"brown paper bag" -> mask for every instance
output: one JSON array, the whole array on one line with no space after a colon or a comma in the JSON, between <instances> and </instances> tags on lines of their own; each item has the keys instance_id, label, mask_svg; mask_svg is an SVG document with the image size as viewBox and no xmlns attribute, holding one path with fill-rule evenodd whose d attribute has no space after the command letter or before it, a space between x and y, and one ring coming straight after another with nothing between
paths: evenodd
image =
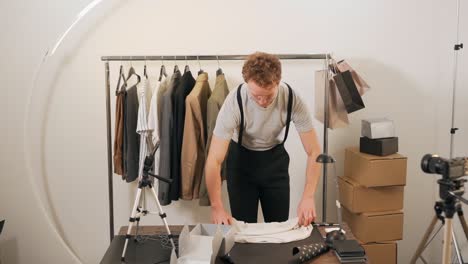
<instances>
[{"instance_id":1,"label":"brown paper bag","mask_svg":"<svg viewBox=\"0 0 468 264\"><path fill-rule=\"evenodd\" d=\"M324 123L324 114L325 104L324 100L325 96L325 84L327 78L328 80L330 92L329 95L329 104L328 111L329 121L328 128L332 129L337 128L345 127L349 124L348 115L345 107L338 91L335 83L333 79L329 79L329 77L326 70L315 71L315 116L320 122Z\"/></svg>"}]
</instances>

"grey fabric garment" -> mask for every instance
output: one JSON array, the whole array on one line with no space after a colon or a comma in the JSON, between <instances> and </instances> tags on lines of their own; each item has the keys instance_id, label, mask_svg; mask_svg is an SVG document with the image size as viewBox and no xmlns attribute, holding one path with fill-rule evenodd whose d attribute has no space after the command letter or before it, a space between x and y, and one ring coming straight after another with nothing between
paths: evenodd
<instances>
[{"instance_id":1,"label":"grey fabric garment","mask_svg":"<svg viewBox=\"0 0 468 264\"><path fill-rule=\"evenodd\" d=\"M137 179L138 175L139 159L139 155L140 135L136 132L137 128L138 112L139 105L138 102L137 89L136 84L127 90L127 94L125 98L125 127L124 134L125 138L124 143L124 152L126 153L124 162L124 167L125 179L127 182L131 182Z\"/></svg>"},{"instance_id":2,"label":"grey fabric garment","mask_svg":"<svg viewBox=\"0 0 468 264\"><path fill-rule=\"evenodd\" d=\"M287 116L286 106L288 99L288 88L284 83L280 83L277 95L274 100L268 107L264 108L258 105L251 97L247 84L243 84L241 90L241 94L245 118L245 127L243 141L243 145L248 149L257 151L268 150L282 142L284 135L284 129L286 125L286 114ZM227 97L218 115L215 128L213 134L223 139L238 141L238 130L240 122L240 111L237 104L236 91L231 91ZM300 96L297 93L294 89L292 116L292 121L294 122L296 129L299 133L307 132L313 129L312 119L307 107Z\"/></svg>"},{"instance_id":3,"label":"grey fabric garment","mask_svg":"<svg viewBox=\"0 0 468 264\"><path fill-rule=\"evenodd\" d=\"M214 89L207 103L207 128L208 138L206 150L206 156L208 154L212 136L218 114L226 98L229 93L229 91L225 76L224 74L221 74L216 77L216 81ZM199 205L204 206L210 206L210 202L206 185L205 173L203 173L202 180L200 188L199 197ZM223 168L221 173L224 179L225 174ZM224 169L224 163L223 166Z\"/></svg>"},{"instance_id":4,"label":"grey fabric garment","mask_svg":"<svg viewBox=\"0 0 468 264\"><path fill-rule=\"evenodd\" d=\"M173 131L173 107L172 94L174 89L179 83L182 75L177 71L172 76L166 90L162 93L161 102L161 121L160 132L161 130L160 139L160 157L159 176L165 178L172 179L173 177L171 169L171 163L172 151L175 151L171 143L171 139ZM170 195L170 184L160 181L159 184L158 194L161 205L167 205L171 203Z\"/></svg>"},{"instance_id":5,"label":"grey fabric garment","mask_svg":"<svg viewBox=\"0 0 468 264\"><path fill-rule=\"evenodd\" d=\"M172 78L172 74L171 76L169 76L162 81L157 92L157 110L158 130L158 135L160 138L161 133L162 113L162 106L163 94L167 91L169 83Z\"/></svg>"}]
</instances>

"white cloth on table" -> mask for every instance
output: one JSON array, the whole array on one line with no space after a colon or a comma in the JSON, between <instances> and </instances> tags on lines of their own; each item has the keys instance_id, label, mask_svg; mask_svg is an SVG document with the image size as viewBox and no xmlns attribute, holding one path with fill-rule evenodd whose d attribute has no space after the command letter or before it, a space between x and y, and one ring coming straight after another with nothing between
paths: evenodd
<instances>
[{"instance_id":1,"label":"white cloth on table","mask_svg":"<svg viewBox=\"0 0 468 264\"><path fill-rule=\"evenodd\" d=\"M235 237L235 242L242 243L286 243L305 239L310 236L313 229L313 225L305 226L299 226L298 222L298 218L293 218L283 222L259 223L247 223L235 220L234 222L234 226L237 230Z\"/></svg>"}]
</instances>

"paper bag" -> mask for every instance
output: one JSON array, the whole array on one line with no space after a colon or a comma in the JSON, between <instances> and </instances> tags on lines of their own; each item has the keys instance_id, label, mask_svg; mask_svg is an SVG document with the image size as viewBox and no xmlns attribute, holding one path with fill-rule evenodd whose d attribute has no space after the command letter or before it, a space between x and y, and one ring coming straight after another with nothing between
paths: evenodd
<instances>
[{"instance_id":1,"label":"paper bag","mask_svg":"<svg viewBox=\"0 0 468 264\"><path fill-rule=\"evenodd\" d=\"M337 128L346 127L349 123L348 116L347 112L337 88L333 79L328 79L327 70L315 71L315 116L320 122L324 123L325 95L326 78L328 81L329 93L328 116L328 121L329 119L328 128L333 129Z\"/></svg>"},{"instance_id":2,"label":"paper bag","mask_svg":"<svg viewBox=\"0 0 468 264\"><path fill-rule=\"evenodd\" d=\"M346 61L342 60L337 63L337 67L341 73L342 72L348 71L350 72L356 86L360 95L363 96L370 88L370 87L360 75L346 62Z\"/></svg>"},{"instance_id":3,"label":"paper bag","mask_svg":"<svg viewBox=\"0 0 468 264\"><path fill-rule=\"evenodd\" d=\"M344 104L346 109L347 113L351 113L359 110L365 108L365 106L360 94L359 93L352 77L350 71L346 71L342 72L337 71L333 76L334 80Z\"/></svg>"}]
</instances>

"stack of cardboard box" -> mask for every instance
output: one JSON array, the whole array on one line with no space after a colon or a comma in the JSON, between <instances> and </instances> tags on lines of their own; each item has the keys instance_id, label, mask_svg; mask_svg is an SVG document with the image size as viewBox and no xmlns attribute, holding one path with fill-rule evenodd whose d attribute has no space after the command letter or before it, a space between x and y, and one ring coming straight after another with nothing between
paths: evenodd
<instances>
[{"instance_id":1,"label":"stack of cardboard box","mask_svg":"<svg viewBox=\"0 0 468 264\"><path fill-rule=\"evenodd\" d=\"M407 158L397 153L386 156L376 156L360 152L358 147L345 149L345 161L344 176L339 178L340 201L342 205L343 220L348 224L356 238L362 243L370 262L382 264L391 263L397 263L397 245L395 241L403 239L403 207L404 187L406 183Z\"/></svg>"}]
</instances>

